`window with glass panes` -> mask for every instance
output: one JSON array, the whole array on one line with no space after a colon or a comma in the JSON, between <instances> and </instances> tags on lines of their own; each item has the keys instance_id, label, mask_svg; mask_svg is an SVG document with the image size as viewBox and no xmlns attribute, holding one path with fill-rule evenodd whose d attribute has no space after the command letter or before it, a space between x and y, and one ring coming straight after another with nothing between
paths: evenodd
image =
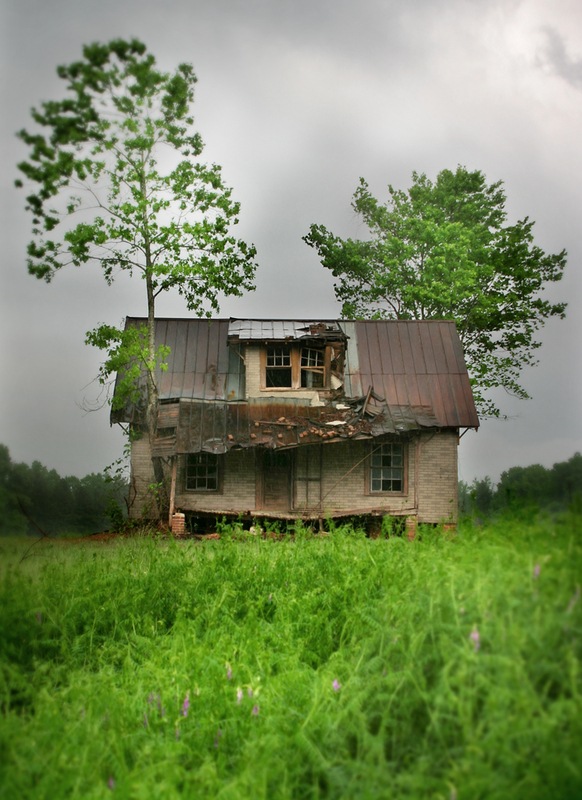
<instances>
[{"instance_id":1,"label":"window with glass panes","mask_svg":"<svg viewBox=\"0 0 582 800\"><path fill-rule=\"evenodd\" d=\"M404 492L404 445L396 443L385 443L373 449L370 459L370 492Z\"/></svg>"},{"instance_id":2,"label":"window with glass panes","mask_svg":"<svg viewBox=\"0 0 582 800\"><path fill-rule=\"evenodd\" d=\"M272 346L267 348L266 365L266 386L269 388L292 388L292 376L291 351L289 347L283 346Z\"/></svg>"},{"instance_id":3,"label":"window with glass panes","mask_svg":"<svg viewBox=\"0 0 582 800\"><path fill-rule=\"evenodd\" d=\"M324 387L325 370L324 363L324 355L323 350L306 347L301 349L301 384L302 388L320 388Z\"/></svg>"},{"instance_id":4,"label":"window with glass panes","mask_svg":"<svg viewBox=\"0 0 582 800\"><path fill-rule=\"evenodd\" d=\"M185 483L185 489L188 491L217 491L219 487L218 474L218 458L215 454L202 452L201 453L189 454L186 460Z\"/></svg>"}]
</instances>

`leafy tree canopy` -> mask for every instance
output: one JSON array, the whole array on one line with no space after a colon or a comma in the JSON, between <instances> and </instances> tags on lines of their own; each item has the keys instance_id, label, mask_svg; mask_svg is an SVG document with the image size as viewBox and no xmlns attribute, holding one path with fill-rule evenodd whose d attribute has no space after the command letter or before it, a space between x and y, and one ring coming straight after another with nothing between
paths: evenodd
<instances>
[{"instance_id":1,"label":"leafy tree canopy","mask_svg":"<svg viewBox=\"0 0 582 800\"><path fill-rule=\"evenodd\" d=\"M566 261L566 252L548 255L533 242L533 223L527 218L508 225L505 208L506 196L501 181L488 185L483 174L460 166L454 171L442 170L433 183L426 175L413 172L411 189L404 191L388 186L389 200L383 204L372 195L366 182L361 178L351 205L369 229L367 239L343 239L329 232L323 225L312 225L304 241L317 250L323 265L336 276L335 292L342 305L342 313L349 318L426 319L454 319L462 342L478 409L482 415L499 415L499 408L486 396L487 390L500 387L521 398L528 397L519 380L524 367L536 363L535 352L540 344L535 335L550 316L565 316L565 303L552 303L542 296L546 283L561 280Z\"/></svg>"},{"instance_id":2,"label":"leafy tree canopy","mask_svg":"<svg viewBox=\"0 0 582 800\"><path fill-rule=\"evenodd\" d=\"M229 234L230 225L238 222L239 206L222 180L220 167L197 162L203 147L200 135L194 131L191 113L196 78L190 65L181 63L173 74L158 71L154 58L141 42L116 40L104 45L96 44L83 47L84 60L58 68L57 73L66 84L67 96L62 100L45 102L31 113L41 132L20 131L19 136L29 148L29 159L17 165L34 189L27 197L27 207L33 215L33 239L28 248L28 267L31 274L49 281L64 264L79 266L93 259L99 262L109 283L120 269L139 272L154 296L174 287L185 297L189 309L201 312L206 301L216 309L219 292L238 294L252 287L255 249Z\"/></svg>"},{"instance_id":3,"label":"leafy tree canopy","mask_svg":"<svg viewBox=\"0 0 582 800\"><path fill-rule=\"evenodd\" d=\"M145 348L138 360L151 366L156 357L153 333L156 297L173 288L183 296L189 310L200 313L218 309L219 295L239 295L254 288L255 247L233 237L230 228L238 222L239 204L223 181L220 166L203 164L198 159L204 145L194 126L192 108L196 78L190 65L181 63L173 73L161 72L143 43L134 40L84 46L82 60L56 70L66 87L65 99L47 101L31 113L37 128L17 134L29 149L28 159L18 165L28 190L27 207L33 218L33 237L28 247L28 269L32 274L49 282L64 265L80 266L90 261L98 261L109 284L121 270L140 275L146 284L148 323ZM114 333L109 325L89 333L88 341L109 351L111 343L118 349L124 332ZM149 409L155 406L156 390L149 370ZM126 340L121 350L132 350ZM119 368L119 358L108 359Z\"/></svg>"}]
</instances>

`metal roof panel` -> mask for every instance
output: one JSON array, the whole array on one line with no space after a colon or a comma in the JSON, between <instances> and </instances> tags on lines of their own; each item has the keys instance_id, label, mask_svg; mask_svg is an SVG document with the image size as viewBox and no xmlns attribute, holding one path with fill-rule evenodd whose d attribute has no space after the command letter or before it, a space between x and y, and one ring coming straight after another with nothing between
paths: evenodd
<instances>
[{"instance_id":1,"label":"metal roof panel","mask_svg":"<svg viewBox=\"0 0 582 800\"><path fill-rule=\"evenodd\" d=\"M478 427L479 423L459 338L453 321L344 321L189 319L157 319L156 324L156 343L170 346L167 371L158 374L160 400L180 399L217 403L244 401L244 365L240 351L240 341L270 341L319 337L345 340L344 396L348 399L364 397L370 388L389 406L401 409L424 409L422 419L434 419L436 427ZM111 415L114 421L127 421L128 414L116 413ZM128 318L126 325L145 324L145 319Z\"/></svg>"}]
</instances>

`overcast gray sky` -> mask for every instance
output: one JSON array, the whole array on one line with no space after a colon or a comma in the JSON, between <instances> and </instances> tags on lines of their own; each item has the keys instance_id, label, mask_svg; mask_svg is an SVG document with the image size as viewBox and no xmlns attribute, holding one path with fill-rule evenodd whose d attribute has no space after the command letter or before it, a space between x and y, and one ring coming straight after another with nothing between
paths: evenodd
<instances>
[{"instance_id":1,"label":"overcast gray sky","mask_svg":"<svg viewBox=\"0 0 582 800\"><path fill-rule=\"evenodd\" d=\"M108 288L96 267L63 270L49 286L26 274L25 257L30 225L22 193L12 188L17 162L27 154L13 133L30 123L29 108L63 93L54 69L80 57L83 43L135 36L143 40L165 70L190 61L198 77L195 111L197 125L205 140L204 159L219 163L243 208L238 233L258 246L257 292L222 303L222 316L321 318L339 315L330 277L301 238L315 221L343 236L363 234L349 204L361 175L375 194L384 198L387 183L407 189L413 169L434 178L440 170L461 164L505 183L510 221L527 216L536 221L535 242L549 252L569 250L566 277L549 292L552 299L570 302L566 321L551 321L544 330L539 366L523 373L523 383L534 398L528 402L499 397L509 420L484 423L478 433L467 432L460 446L460 478L469 481L518 465L540 463L549 466L582 450L581 300L582 116L582 4L577 0L164 0L1 0L2 239L0 442L8 445L13 461L39 461L63 474L81 475L102 469L122 453L123 437L109 425L107 408L87 414L83 406L97 403L99 353L83 345L85 332L101 322L118 324L125 316L145 313L144 285L124 278ZM160 316L188 316L180 298L168 296L159 303Z\"/></svg>"}]
</instances>

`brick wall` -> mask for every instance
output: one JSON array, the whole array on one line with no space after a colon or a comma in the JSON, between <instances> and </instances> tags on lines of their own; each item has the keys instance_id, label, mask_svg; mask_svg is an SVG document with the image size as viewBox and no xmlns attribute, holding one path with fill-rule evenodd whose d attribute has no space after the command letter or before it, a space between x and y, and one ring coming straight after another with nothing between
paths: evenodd
<instances>
[{"instance_id":1,"label":"brick wall","mask_svg":"<svg viewBox=\"0 0 582 800\"><path fill-rule=\"evenodd\" d=\"M260 375L261 371L260 364L260 348L255 346L246 346L244 353L245 369L246 391L247 397L261 397L260 380Z\"/></svg>"},{"instance_id":2,"label":"brick wall","mask_svg":"<svg viewBox=\"0 0 582 800\"><path fill-rule=\"evenodd\" d=\"M295 488L295 511L327 516L339 512L379 512L395 515L415 515L420 522L457 522L457 437L455 432L420 434L407 441L405 449L406 467L405 494L370 494L367 490L368 456L373 445L370 441L355 441L303 448L295 452L297 475L308 476L309 480L297 481ZM175 504L177 511L207 511L215 513L260 513L268 509L257 509L257 471L261 462L260 453L253 449L229 452L222 461L221 492L184 492L184 455L179 460ZM138 516L152 504L147 489L153 478L148 443L145 437L132 445L132 489L133 495L132 516ZM314 464L318 464L321 457L322 481L314 481Z\"/></svg>"},{"instance_id":3,"label":"brick wall","mask_svg":"<svg viewBox=\"0 0 582 800\"><path fill-rule=\"evenodd\" d=\"M185 456L179 457L175 505L177 509L190 511L201 510L241 513L245 511L254 511L256 498L255 463L257 455L255 450L234 450L223 459L221 465L221 492L210 491L185 492L184 481Z\"/></svg>"},{"instance_id":4,"label":"brick wall","mask_svg":"<svg viewBox=\"0 0 582 800\"><path fill-rule=\"evenodd\" d=\"M146 435L132 442L131 448L131 475L129 497L129 513L132 518L148 517L157 518L156 505L149 490L150 485L155 481L153 471L149 441Z\"/></svg>"},{"instance_id":5,"label":"brick wall","mask_svg":"<svg viewBox=\"0 0 582 800\"><path fill-rule=\"evenodd\" d=\"M458 438L456 432L441 432L419 437L420 450L418 483L419 487L418 500L418 518L420 522L439 522L456 523L458 516Z\"/></svg>"},{"instance_id":6,"label":"brick wall","mask_svg":"<svg viewBox=\"0 0 582 800\"><path fill-rule=\"evenodd\" d=\"M340 444L323 446L322 512L324 517L336 511L380 511L384 513L397 515L414 512L414 448L405 444L405 469L408 479L404 494L371 494L368 490L369 457L373 444L369 441L353 441Z\"/></svg>"}]
</instances>

